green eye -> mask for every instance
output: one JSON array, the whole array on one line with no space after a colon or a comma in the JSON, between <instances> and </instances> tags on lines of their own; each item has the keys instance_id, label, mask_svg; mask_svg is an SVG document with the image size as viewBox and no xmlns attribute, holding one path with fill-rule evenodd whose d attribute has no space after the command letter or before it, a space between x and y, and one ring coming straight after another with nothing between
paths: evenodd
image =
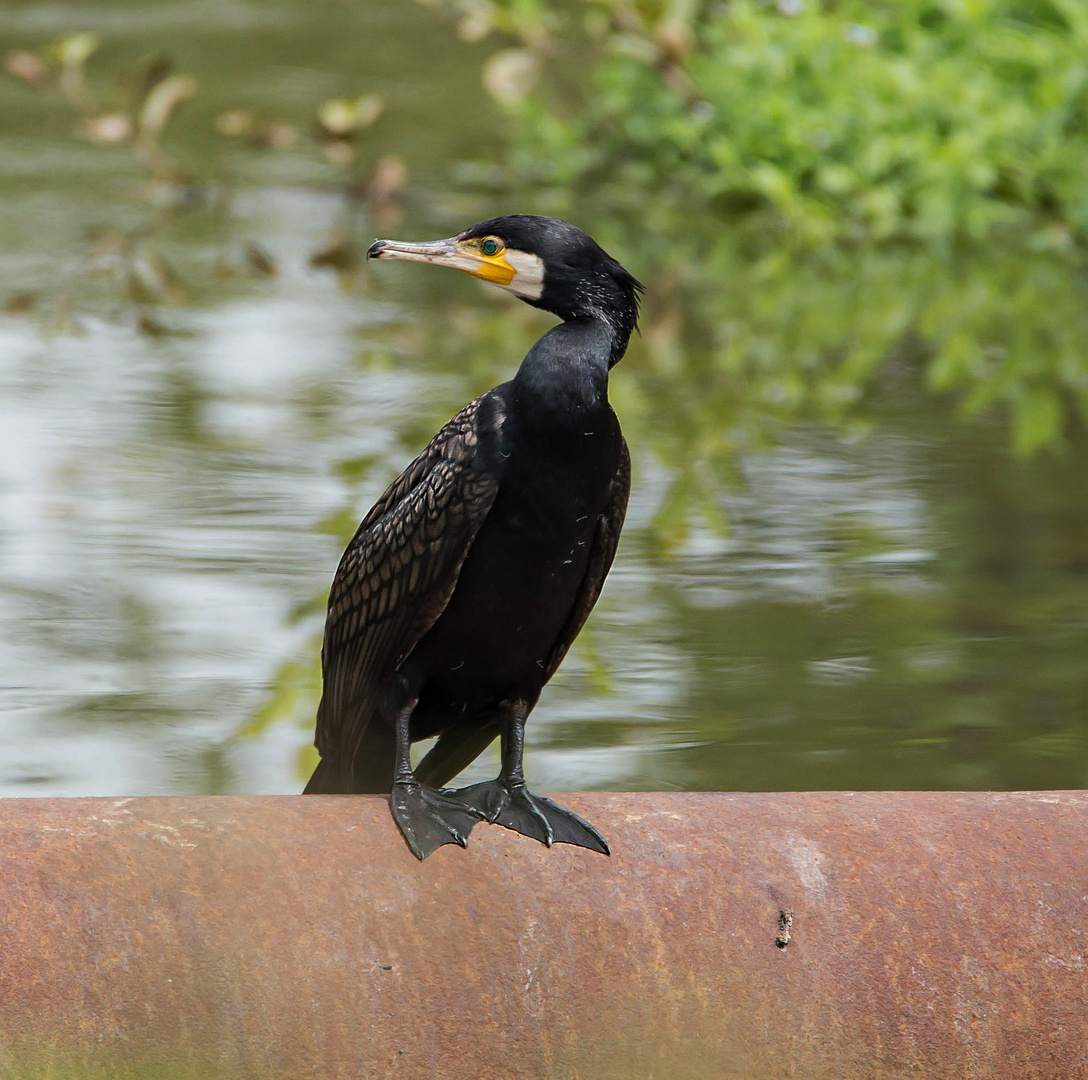
<instances>
[{"instance_id":1,"label":"green eye","mask_svg":"<svg viewBox=\"0 0 1088 1080\"><path fill-rule=\"evenodd\" d=\"M482 242L481 247L482 252L488 256L494 256L501 250L502 246L501 242L494 238L487 238Z\"/></svg>"}]
</instances>

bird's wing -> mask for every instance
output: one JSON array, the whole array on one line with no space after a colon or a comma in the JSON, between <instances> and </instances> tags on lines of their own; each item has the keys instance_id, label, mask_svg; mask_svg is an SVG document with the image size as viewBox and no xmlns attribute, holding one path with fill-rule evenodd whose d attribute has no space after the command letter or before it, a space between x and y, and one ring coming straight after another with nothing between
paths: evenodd
<instances>
[{"instance_id":1,"label":"bird's wing","mask_svg":"<svg viewBox=\"0 0 1088 1080\"><path fill-rule=\"evenodd\" d=\"M457 414L391 485L366 516L341 559L331 590L322 651L323 693L317 716L316 744L323 757L337 757L341 769L350 770L385 685L399 665L444 610L455 587L464 558L493 503L499 487L498 479L481 466L478 451L482 423L501 423L501 416L484 417L488 395L483 395Z\"/></svg>"},{"instance_id":2,"label":"bird's wing","mask_svg":"<svg viewBox=\"0 0 1088 1080\"><path fill-rule=\"evenodd\" d=\"M580 589L567 621L545 662L545 683L554 675L596 603L614 558L625 517L630 492L631 466L629 451L625 440L621 438L621 452L620 461L612 481L606 505L598 521L585 575Z\"/></svg>"}]
</instances>

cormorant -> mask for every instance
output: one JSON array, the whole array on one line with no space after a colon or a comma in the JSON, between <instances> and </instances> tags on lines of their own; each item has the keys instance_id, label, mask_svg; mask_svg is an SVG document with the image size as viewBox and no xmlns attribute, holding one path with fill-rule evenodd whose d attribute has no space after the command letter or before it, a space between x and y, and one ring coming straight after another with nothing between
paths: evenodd
<instances>
[{"instance_id":1,"label":"cormorant","mask_svg":"<svg viewBox=\"0 0 1088 1080\"><path fill-rule=\"evenodd\" d=\"M615 553L630 493L630 457L606 392L610 368L623 356L638 319L640 283L583 231L555 218L515 214L483 221L452 238L424 244L377 240L366 259L401 259L452 267L497 285L563 319L531 347L513 379L479 396L449 421L371 508L342 557L331 590L322 652L323 694L317 714L315 743L322 757L306 793L390 792L391 811L411 850L420 860L445 843L465 844L474 823L485 818L549 845L561 841L609 854L607 843L591 825L547 798L528 792L522 767L524 725L543 688L557 669L598 598ZM498 736L502 739L498 779L452 792L443 788ZM437 735L437 742L413 772L409 744Z\"/></svg>"}]
</instances>

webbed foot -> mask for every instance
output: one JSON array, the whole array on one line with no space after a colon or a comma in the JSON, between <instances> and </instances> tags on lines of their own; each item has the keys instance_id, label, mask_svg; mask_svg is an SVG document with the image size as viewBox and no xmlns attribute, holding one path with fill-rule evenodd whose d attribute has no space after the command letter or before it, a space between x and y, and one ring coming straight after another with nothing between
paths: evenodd
<instances>
[{"instance_id":1,"label":"webbed foot","mask_svg":"<svg viewBox=\"0 0 1088 1080\"><path fill-rule=\"evenodd\" d=\"M434 789L417 783L395 783L390 798L391 813L413 854L421 861L442 845L453 843L465 848L470 833L475 824L482 819L482 815L472 810L451 793Z\"/></svg>"},{"instance_id":2,"label":"webbed foot","mask_svg":"<svg viewBox=\"0 0 1088 1080\"><path fill-rule=\"evenodd\" d=\"M611 854L607 842L588 822L544 796L532 794L524 785L508 787L500 778L458 790L455 795L468 807L487 820L539 841L549 847L554 843L564 843L582 847L607 855Z\"/></svg>"}]
</instances>

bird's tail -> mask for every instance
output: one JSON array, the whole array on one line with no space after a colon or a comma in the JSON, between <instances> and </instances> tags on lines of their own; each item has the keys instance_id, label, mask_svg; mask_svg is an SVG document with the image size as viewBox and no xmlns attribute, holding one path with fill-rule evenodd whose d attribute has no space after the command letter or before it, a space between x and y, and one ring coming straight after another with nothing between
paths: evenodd
<instances>
[{"instance_id":1,"label":"bird's tail","mask_svg":"<svg viewBox=\"0 0 1088 1080\"><path fill-rule=\"evenodd\" d=\"M323 758L319 762L304 790L303 794L339 794L348 792L349 788L345 785L341 770L335 765L332 758Z\"/></svg>"},{"instance_id":2,"label":"bird's tail","mask_svg":"<svg viewBox=\"0 0 1088 1080\"><path fill-rule=\"evenodd\" d=\"M389 793L392 789L395 761L395 745L392 731L377 724L371 724L357 752L351 769L344 769L339 759L333 755L322 758L304 790L304 794L334 794Z\"/></svg>"}]
</instances>

